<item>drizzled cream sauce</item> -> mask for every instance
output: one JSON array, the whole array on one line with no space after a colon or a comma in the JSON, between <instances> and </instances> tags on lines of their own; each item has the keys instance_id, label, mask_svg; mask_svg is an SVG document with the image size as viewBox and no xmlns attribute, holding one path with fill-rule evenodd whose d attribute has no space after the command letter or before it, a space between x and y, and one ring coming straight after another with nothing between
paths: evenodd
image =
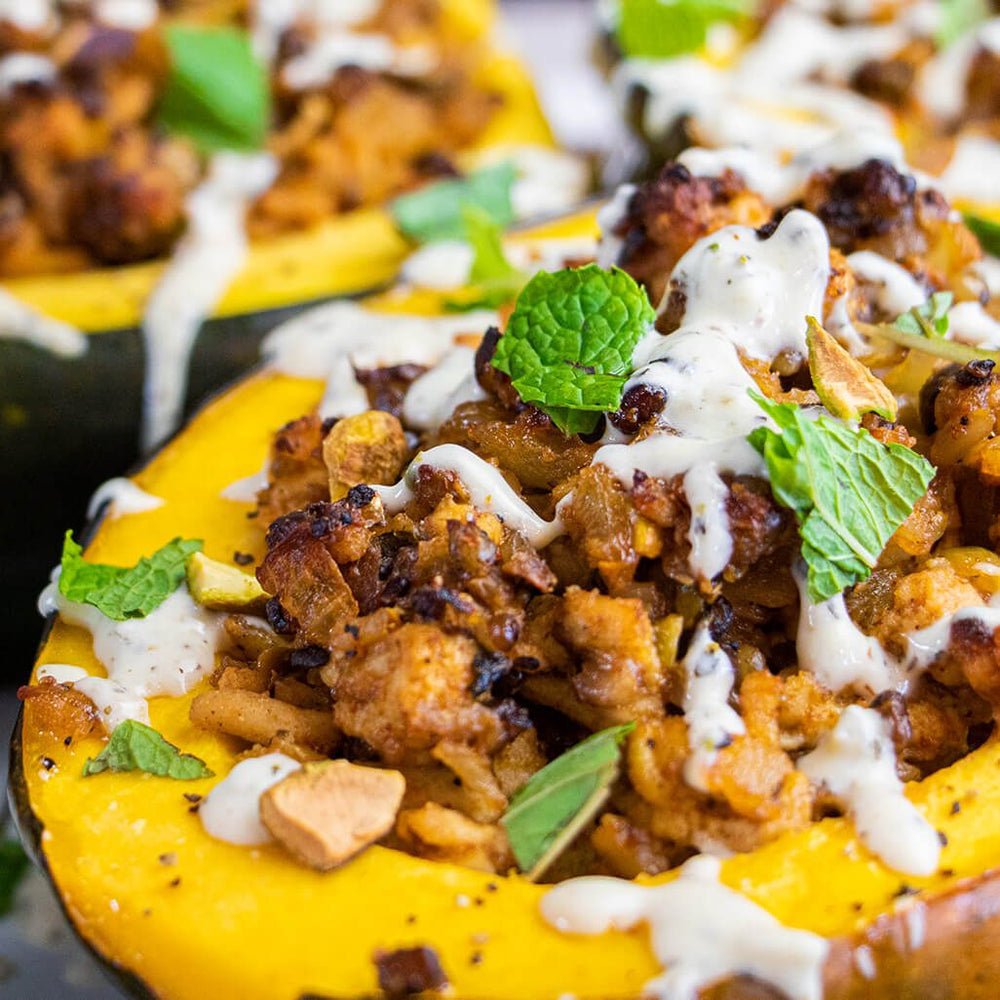
<instances>
[{"instance_id":1,"label":"drizzled cream sauce","mask_svg":"<svg viewBox=\"0 0 1000 1000\"><path fill-rule=\"evenodd\" d=\"M403 76L417 76L431 72L437 64L437 58L431 50L422 46L404 48L397 46L387 35L337 31L322 31L318 38L301 54L292 59L283 67L281 75L284 83L293 90L304 90L323 86L344 66L357 66L375 72L391 72Z\"/></svg>"},{"instance_id":2,"label":"drizzled cream sauce","mask_svg":"<svg viewBox=\"0 0 1000 1000\"><path fill-rule=\"evenodd\" d=\"M121 723L128 720L134 720L148 725L150 720L147 701L111 679L93 676L81 668L66 664L49 664L39 667L37 676L39 680L50 677L59 684L71 684L75 689L89 698L96 708L102 724L109 735Z\"/></svg>"},{"instance_id":3,"label":"drizzled cream sauce","mask_svg":"<svg viewBox=\"0 0 1000 1000\"><path fill-rule=\"evenodd\" d=\"M70 325L42 315L0 287L0 339L20 340L61 357L74 358L86 353L88 346L86 337L82 331Z\"/></svg>"},{"instance_id":4,"label":"drizzled cream sauce","mask_svg":"<svg viewBox=\"0 0 1000 1000\"><path fill-rule=\"evenodd\" d=\"M412 383L406 393L403 405L403 418L407 427L420 431L436 431L462 403L485 399L486 395L476 379L474 368L475 348L457 344L436 365Z\"/></svg>"},{"instance_id":5,"label":"drizzled cream sauce","mask_svg":"<svg viewBox=\"0 0 1000 1000\"><path fill-rule=\"evenodd\" d=\"M332 302L296 317L272 331L263 343L262 353L266 362L282 373L298 377L325 379L327 386L319 410L322 417L339 417L357 414L369 409L367 394L355 377L355 370L410 363L434 366L454 345L455 336L460 333L480 333L498 322L496 313L477 311L459 315L432 317L372 312L350 302Z\"/></svg>"},{"instance_id":6,"label":"drizzled cream sauce","mask_svg":"<svg viewBox=\"0 0 1000 1000\"><path fill-rule=\"evenodd\" d=\"M56 79L57 69L54 63L45 56L29 52L14 52L0 58L0 98L6 97L15 86L24 83L51 83Z\"/></svg>"},{"instance_id":7,"label":"drizzled cream sauce","mask_svg":"<svg viewBox=\"0 0 1000 1000\"><path fill-rule=\"evenodd\" d=\"M695 1000L700 989L735 975L750 975L781 990L791 1000L822 1000L822 968L830 946L821 936L787 927L755 903L719 882L720 861L703 854L684 863L674 880L657 886L640 885L621 879L595 876L571 879L556 886L540 902L541 915L556 929L569 933L594 935L613 930L628 931L642 924L648 925L651 948L665 971L644 986L643 994L661 1000Z\"/></svg>"},{"instance_id":8,"label":"drizzled cream sauce","mask_svg":"<svg viewBox=\"0 0 1000 1000\"><path fill-rule=\"evenodd\" d=\"M52 0L0 0L0 21L6 21L25 31L34 32L43 30L52 25L55 17L55 6Z\"/></svg>"},{"instance_id":9,"label":"drizzled cream sauce","mask_svg":"<svg viewBox=\"0 0 1000 1000\"><path fill-rule=\"evenodd\" d=\"M145 350L145 373L142 439L143 449L150 450L163 441L177 426L183 407L191 351L199 329L243 265L248 247L245 220L248 204L271 184L278 170L274 158L268 153L242 154L223 151L212 159L207 178L187 197L187 229L147 303L142 326Z\"/></svg>"},{"instance_id":10,"label":"drizzled cream sauce","mask_svg":"<svg viewBox=\"0 0 1000 1000\"><path fill-rule=\"evenodd\" d=\"M160 695L183 695L213 669L222 615L201 607L189 595L186 586L182 586L146 617L117 621L107 617L95 607L70 601L59 592L57 580L53 580L43 591L39 599L39 610L44 616L57 611L65 622L87 629L92 634L94 653L106 669L109 678L131 694L144 698Z\"/></svg>"},{"instance_id":11,"label":"drizzled cream sauce","mask_svg":"<svg viewBox=\"0 0 1000 1000\"><path fill-rule=\"evenodd\" d=\"M92 495L87 508L87 519L94 519L105 505L109 505L105 516L110 519L132 514L141 513L156 509L163 505L166 501L143 490L132 480L124 477L117 477L104 482Z\"/></svg>"},{"instance_id":12,"label":"drizzled cream sauce","mask_svg":"<svg viewBox=\"0 0 1000 1000\"><path fill-rule=\"evenodd\" d=\"M729 701L735 681L735 672L728 654L711 637L708 624L701 621L696 629L682 664L687 680L683 706L691 753L685 764L684 774L686 782L694 788L707 792L707 774L713 763L719 750L731 743L734 737L745 733L744 723Z\"/></svg>"},{"instance_id":13,"label":"drizzled cream sauce","mask_svg":"<svg viewBox=\"0 0 1000 1000\"><path fill-rule=\"evenodd\" d=\"M834 729L823 736L817 748L799 760L797 766L815 785L823 785L850 814L860 840L890 867L904 874L926 876L935 873L940 855L941 843L936 831L905 796L904 787L896 773L896 758L890 734L890 723L874 710L852 705L844 709Z\"/></svg>"},{"instance_id":14,"label":"drizzled cream sauce","mask_svg":"<svg viewBox=\"0 0 1000 1000\"><path fill-rule=\"evenodd\" d=\"M253 846L268 843L272 838L260 819L259 802L262 794L287 776L301 768L300 762L280 753L272 753L258 757L245 759L234 766L228 775L211 790L199 806L198 815L206 832L215 839L243 846Z\"/></svg>"},{"instance_id":15,"label":"drizzled cream sauce","mask_svg":"<svg viewBox=\"0 0 1000 1000\"><path fill-rule=\"evenodd\" d=\"M419 469L424 466L452 472L459 478L470 497L471 503L478 509L496 514L509 527L523 534L535 548L542 549L566 530L559 518L549 523L535 513L505 480L499 470L467 449L455 444L443 444L418 454L399 483L394 486L375 486L388 513L398 513L415 497L412 484Z\"/></svg>"}]
</instances>

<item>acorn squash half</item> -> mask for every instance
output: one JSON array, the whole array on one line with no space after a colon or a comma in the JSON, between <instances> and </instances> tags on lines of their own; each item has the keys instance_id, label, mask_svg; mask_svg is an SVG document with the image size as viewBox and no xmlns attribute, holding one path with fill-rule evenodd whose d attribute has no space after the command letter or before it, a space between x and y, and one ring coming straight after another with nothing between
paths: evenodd
<instances>
[{"instance_id":1,"label":"acorn squash half","mask_svg":"<svg viewBox=\"0 0 1000 1000\"><path fill-rule=\"evenodd\" d=\"M517 875L503 878L374 847L340 870L323 875L299 865L277 847L241 848L210 839L184 793L205 794L219 778L181 783L132 772L82 779L83 762L101 749L97 738L64 743L38 729L29 702L14 741L11 792L23 835L45 867L78 933L136 996L164 1000L286 1000L367 997L378 993L374 953L424 944L436 950L452 987L451 995L466 1000L545 1000L570 994L584 1000L636 997L658 970L644 934L612 932L592 939L559 933L541 919L537 906L546 889ZM1000 967L1000 743L995 737L961 761L908 788L909 795L947 840L937 875L903 880L862 847L849 821L835 817L723 863L722 879L791 926L812 931L833 940L824 975L827 1000L917 997L995 999ZM262 555L261 531L243 516L243 506L219 497L225 485L260 468L274 429L317 405L322 384L262 371L247 377L214 400L134 477L139 486L167 500L161 508L95 524L87 553L91 560L128 564L176 535L204 538L207 556L229 561L235 549ZM201 757L222 777L237 759L235 746L190 724L187 710L198 689L186 696L151 701L152 724L172 742ZM70 662L102 674L86 631L52 621L38 663ZM738 979L713 987L708 996L746 1000L777 996L757 981ZM372 308L434 311L433 299L393 296L371 301ZM593 215L563 223L560 235L593 231ZM165 868L160 858L176 854L176 864Z\"/></svg>"},{"instance_id":2,"label":"acorn squash half","mask_svg":"<svg viewBox=\"0 0 1000 1000\"><path fill-rule=\"evenodd\" d=\"M28 657L35 648L35 634L25 631L35 596L57 552L42 540L56 537L60 528L78 522L88 496L99 483L134 463L137 455L143 372L139 326L144 303L165 265L158 262L63 275L22 278L4 282L4 289L45 314L85 330L89 348L82 357L64 358L19 341L0 338L0 448L7 487L0 536L6 594L0 613L0 629L13 640L15 657ZM191 358L188 397L192 404L254 366L262 336L281 321L319 300L359 294L389 283L411 248L383 208L368 208L332 218L312 229L253 244L245 267L201 331ZM553 145L552 137L524 65L508 55L492 54L481 67L479 79L484 86L503 95L504 102L468 155L507 145ZM458 30L471 37L484 36L492 25L493 0L451 0L445 5Z\"/></svg>"}]
</instances>

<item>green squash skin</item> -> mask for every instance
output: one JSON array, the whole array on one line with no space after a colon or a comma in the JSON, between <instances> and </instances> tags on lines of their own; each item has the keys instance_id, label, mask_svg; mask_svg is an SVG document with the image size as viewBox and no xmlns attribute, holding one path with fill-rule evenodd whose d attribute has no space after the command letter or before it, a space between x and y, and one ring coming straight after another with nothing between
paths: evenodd
<instances>
[{"instance_id":1,"label":"green squash skin","mask_svg":"<svg viewBox=\"0 0 1000 1000\"><path fill-rule=\"evenodd\" d=\"M89 497L102 482L134 467L140 456L138 446L142 393L143 359L141 332L136 328L88 335L88 353L76 358L61 358L22 342L0 339L0 458L4 488L0 534L4 601L0 602L0 629L6 638L8 655L0 661L0 681L17 682L38 647L37 597L59 559L63 532L82 525ZM321 303L311 301L277 309L206 321L199 335L191 359L185 417L203 400L258 364L261 339L282 322Z\"/></svg>"}]
</instances>

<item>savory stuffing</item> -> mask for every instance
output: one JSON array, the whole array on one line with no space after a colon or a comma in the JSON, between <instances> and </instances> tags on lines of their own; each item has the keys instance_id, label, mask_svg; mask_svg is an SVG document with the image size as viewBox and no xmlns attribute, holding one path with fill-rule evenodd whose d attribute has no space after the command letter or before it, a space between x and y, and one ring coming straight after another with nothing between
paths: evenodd
<instances>
[{"instance_id":1,"label":"savory stuffing","mask_svg":"<svg viewBox=\"0 0 1000 1000\"><path fill-rule=\"evenodd\" d=\"M988 737L1000 698L1000 661L991 602L1000 590L993 411L1000 412L1000 377L986 357L961 363L900 346L889 334L903 309L887 292L888 279L918 288L921 301L944 291L994 324L975 278L979 246L940 195L874 158L845 170L823 169L808 179L803 200L812 215L768 200L731 171L709 180L675 163L631 195L608 238L620 241L620 260L660 305L656 326L638 349L655 360L635 368L618 407L587 433L565 435L543 408L524 402L509 376L493 365L506 332L485 329L469 373L476 385L439 427L419 433L407 426L401 401L425 365L390 369L393 393L370 371L359 372L371 409L337 420L307 415L277 431L256 521L266 532L266 555L255 574L267 595L266 627L244 613L226 619L224 649L208 688L191 705L193 723L306 765L264 795L263 819L275 836L315 867L332 867L375 839L424 857L503 873L518 861L506 834L513 805L532 777L588 735L625 726L621 770L599 807L547 866L547 880L593 871L622 875L662 871L701 851L749 851L851 804L798 766L807 755L830 754L846 706L869 709L866 725L884 726L900 779L917 779L960 758ZM927 455L934 464L869 574L822 600L806 592L798 516L778 495L763 464L727 465L731 438L706 431L753 390L773 404L815 414L820 400L888 400L895 422L867 411L841 425L882 453ZM778 253L789 232L800 257L807 235L823 251L817 289L819 320L851 353L834 346L838 384L793 347L764 352L748 339L731 351L740 397L731 403L694 383L694 432L684 423L683 388L668 381L670 351L692 341L702 288L691 260L735 235L753 253ZM692 469L660 472L653 447L674 446L693 436L718 455L717 514L705 510ZM724 559L713 573L707 540L725 525ZM356 815L338 805L352 787L369 787ZM941 343L966 352L959 322ZM686 370L696 384L706 359L695 354ZM55 697L56 687L29 690L35 700ZM340 770L315 763L333 756Z\"/></svg>"}]
</instances>

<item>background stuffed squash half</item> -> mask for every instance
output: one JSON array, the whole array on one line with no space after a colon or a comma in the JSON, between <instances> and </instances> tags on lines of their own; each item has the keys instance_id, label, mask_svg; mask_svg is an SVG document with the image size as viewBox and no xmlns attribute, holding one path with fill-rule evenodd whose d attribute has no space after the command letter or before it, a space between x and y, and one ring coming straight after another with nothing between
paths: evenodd
<instances>
[{"instance_id":1,"label":"background stuffed squash half","mask_svg":"<svg viewBox=\"0 0 1000 1000\"><path fill-rule=\"evenodd\" d=\"M141 432L147 448L168 434L188 405L253 365L263 333L308 302L372 289L388 281L425 231L405 224L381 207L391 198L427 184L511 175L508 217L564 207L579 197L588 180L583 165L556 151L523 66L492 47L493 4L390 0L344 8L294 4L275 22L276 8L263 4L183 4L159 15L156 3L121 7L98 3L52 8L36 25L28 7L0 22L0 143L7 164L1 256L0 441L11 480L35 483L33 491L13 490L2 538L13 596L2 621L15 635L47 561L21 527L29 514L37 525L71 523L95 486L134 461ZM31 638L20 632L19 648L30 650ZM412 67L394 65L408 53Z\"/></svg>"},{"instance_id":2,"label":"background stuffed squash half","mask_svg":"<svg viewBox=\"0 0 1000 1000\"><path fill-rule=\"evenodd\" d=\"M993 732L999 685L995 482L996 358L975 339L998 324L978 272L980 245L938 192L886 162L861 161L802 178L820 200L808 210L767 196L736 171L698 173L668 165L656 182L621 192L599 212L600 243L590 213L511 240L473 212L472 252L449 290L401 288L361 304L331 303L278 328L264 345L268 365L215 400L110 504L84 553L70 536L41 607L57 613L35 669L14 751L17 812L81 935L138 988L162 998L398 995L448 989L461 998L775 996L824 997L992 996L1000 851L1000 753ZM873 234L864 185L832 226L824 209L843 175L876 173L907 195Z\"/></svg>"}]
</instances>

